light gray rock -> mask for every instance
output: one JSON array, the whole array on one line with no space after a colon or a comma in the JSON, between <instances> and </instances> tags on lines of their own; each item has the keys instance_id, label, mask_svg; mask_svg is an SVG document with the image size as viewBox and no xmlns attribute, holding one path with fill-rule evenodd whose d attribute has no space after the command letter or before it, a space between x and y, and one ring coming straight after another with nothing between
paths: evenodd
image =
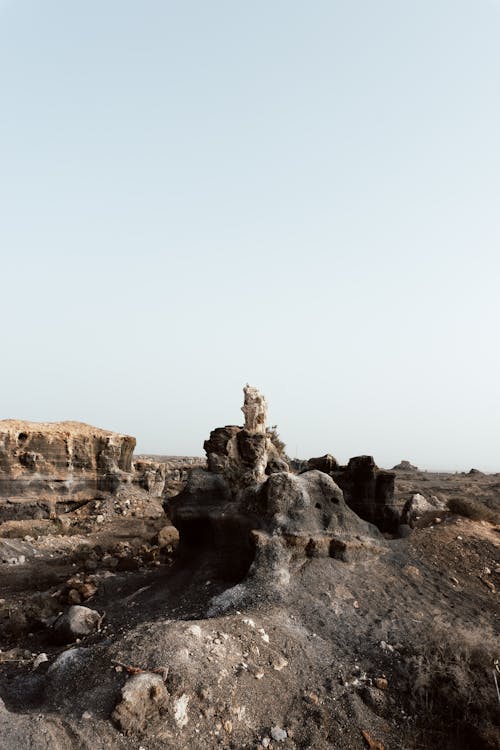
<instances>
[{"instance_id":1,"label":"light gray rock","mask_svg":"<svg viewBox=\"0 0 500 750\"><path fill-rule=\"evenodd\" d=\"M167 525L162 528L158 533L157 538L157 543L160 548L170 547L174 547L178 544L179 538L179 532L175 527L171 525Z\"/></svg>"},{"instance_id":2,"label":"light gray rock","mask_svg":"<svg viewBox=\"0 0 500 750\"><path fill-rule=\"evenodd\" d=\"M407 524L413 526L418 519L420 517L426 513L446 510L447 504L434 496L428 499L419 493L415 493L405 504L403 510L401 519L403 524Z\"/></svg>"},{"instance_id":3,"label":"light gray rock","mask_svg":"<svg viewBox=\"0 0 500 750\"><path fill-rule=\"evenodd\" d=\"M162 677L156 674L146 672L134 676L128 679L121 691L121 697L114 710L111 718L121 731L128 735L141 733L153 723L155 719L159 719L167 710L169 699L169 695Z\"/></svg>"},{"instance_id":4,"label":"light gray rock","mask_svg":"<svg viewBox=\"0 0 500 750\"><path fill-rule=\"evenodd\" d=\"M265 398L258 389L248 384L244 387L244 404L242 408L245 418L245 430L251 433L257 433L266 434L267 414L267 403Z\"/></svg>"},{"instance_id":5,"label":"light gray rock","mask_svg":"<svg viewBox=\"0 0 500 750\"><path fill-rule=\"evenodd\" d=\"M272 728L271 729L270 733L273 740L277 742L281 742L287 739L287 731L277 726L276 726Z\"/></svg>"},{"instance_id":6,"label":"light gray rock","mask_svg":"<svg viewBox=\"0 0 500 750\"><path fill-rule=\"evenodd\" d=\"M103 617L96 611L84 606L78 605L73 605L54 622L54 633L55 637L58 642L67 643L72 642L79 638L89 635L99 630Z\"/></svg>"}]
</instances>

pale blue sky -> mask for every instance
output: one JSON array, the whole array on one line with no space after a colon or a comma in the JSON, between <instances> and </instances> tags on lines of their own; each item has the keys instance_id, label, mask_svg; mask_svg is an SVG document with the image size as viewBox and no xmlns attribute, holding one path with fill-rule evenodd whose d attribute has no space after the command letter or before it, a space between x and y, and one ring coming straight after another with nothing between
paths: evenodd
<instances>
[{"instance_id":1,"label":"pale blue sky","mask_svg":"<svg viewBox=\"0 0 500 750\"><path fill-rule=\"evenodd\" d=\"M95 0L0 0L0 309L2 314L0 416L42 420L76 419L135 435L141 451L197 454L213 426L241 422L242 385L247 381L261 388L270 402L270 423L277 423L291 454L305 457L331 452L341 460L366 452L386 467L405 457L426 468L500 470L500 4L487 0L269 0L239 1Z\"/></svg>"}]
</instances>

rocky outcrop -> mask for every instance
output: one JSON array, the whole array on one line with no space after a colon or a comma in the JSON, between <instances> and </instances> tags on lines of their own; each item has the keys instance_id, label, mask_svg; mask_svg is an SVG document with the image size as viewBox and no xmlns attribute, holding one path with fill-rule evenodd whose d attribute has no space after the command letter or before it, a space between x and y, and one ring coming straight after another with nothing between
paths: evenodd
<instances>
[{"instance_id":1,"label":"rocky outcrop","mask_svg":"<svg viewBox=\"0 0 500 750\"><path fill-rule=\"evenodd\" d=\"M289 467L283 455L272 440L272 431L260 432L255 432L243 427L231 425L217 428L210 433L210 437L204 444L204 448L207 454L207 463L208 471L213 473L222 474L231 485L242 487L266 480L266 476L279 471L287 471Z\"/></svg>"},{"instance_id":2,"label":"rocky outcrop","mask_svg":"<svg viewBox=\"0 0 500 750\"><path fill-rule=\"evenodd\" d=\"M351 560L381 551L381 535L377 529L357 516L347 505L342 492L331 476L315 469L296 475L290 472L282 450L272 441L270 430L262 431L261 423L254 419L251 423L256 429L231 425L213 430L204 445L208 460L208 469L197 468L191 472L184 491L169 501L166 510L180 532L180 552L203 551L204 557L211 552L218 558L220 572L233 580L245 579L245 591L250 588L269 591L289 580L289 564L295 558L328 556L345 560ZM225 608L233 594L228 594L220 606Z\"/></svg>"},{"instance_id":3,"label":"rocky outcrop","mask_svg":"<svg viewBox=\"0 0 500 750\"><path fill-rule=\"evenodd\" d=\"M100 490L113 492L122 480L132 476L132 457L136 440L132 437L103 430L77 422L39 423L4 420L0 422L0 497L35 497L39 499L50 499L54 497L69 496L76 499L83 493Z\"/></svg>"},{"instance_id":4,"label":"rocky outcrop","mask_svg":"<svg viewBox=\"0 0 500 750\"><path fill-rule=\"evenodd\" d=\"M330 473L343 491L346 503L363 519L377 526L380 530L392 533L397 530L400 518L400 512L394 496L395 473L377 468L373 456L359 456L350 459L346 467L338 467Z\"/></svg>"},{"instance_id":5,"label":"rocky outcrop","mask_svg":"<svg viewBox=\"0 0 500 750\"><path fill-rule=\"evenodd\" d=\"M135 473L135 481L153 497L162 497L165 489L167 474L167 468L165 464L160 462L155 461L135 460L133 466Z\"/></svg>"},{"instance_id":6,"label":"rocky outcrop","mask_svg":"<svg viewBox=\"0 0 500 750\"><path fill-rule=\"evenodd\" d=\"M136 468L133 462L135 438L90 426L79 422L39 423L3 419L0 423L0 522L5 520L49 517L68 511L89 500L117 494L121 489L135 485L145 496L158 497L162 495L165 483L165 470L164 465L141 461Z\"/></svg>"},{"instance_id":7,"label":"rocky outcrop","mask_svg":"<svg viewBox=\"0 0 500 750\"><path fill-rule=\"evenodd\" d=\"M258 389L247 384L244 388L244 403L242 408L245 418L245 430L250 433L261 434L266 434L267 426L267 402L264 396L258 390Z\"/></svg>"},{"instance_id":8,"label":"rocky outcrop","mask_svg":"<svg viewBox=\"0 0 500 750\"><path fill-rule=\"evenodd\" d=\"M336 459L330 454L325 454L324 456L315 458L310 458L307 462L307 469L316 469L322 471L326 473L330 473L338 468L338 463Z\"/></svg>"},{"instance_id":9,"label":"rocky outcrop","mask_svg":"<svg viewBox=\"0 0 500 750\"><path fill-rule=\"evenodd\" d=\"M308 459L307 470L314 468L330 475L343 491L344 498L348 506L361 518L375 525L382 531L392 533L397 531L400 520L400 509L394 496L395 476L394 472L382 470L377 467L372 456L360 456L351 458L346 466L340 466L332 455L328 454L321 457Z\"/></svg>"}]
</instances>

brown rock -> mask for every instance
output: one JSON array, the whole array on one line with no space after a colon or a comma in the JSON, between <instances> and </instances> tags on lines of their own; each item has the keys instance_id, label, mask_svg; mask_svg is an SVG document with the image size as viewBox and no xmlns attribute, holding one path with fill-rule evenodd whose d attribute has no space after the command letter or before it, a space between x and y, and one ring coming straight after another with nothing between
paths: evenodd
<instances>
[{"instance_id":1,"label":"brown rock","mask_svg":"<svg viewBox=\"0 0 500 750\"><path fill-rule=\"evenodd\" d=\"M94 583L90 582L84 582L78 589L81 597L83 600L87 600L93 596L97 593L97 587Z\"/></svg>"},{"instance_id":2,"label":"brown rock","mask_svg":"<svg viewBox=\"0 0 500 750\"><path fill-rule=\"evenodd\" d=\"M79 591L73 588L68 591L67 598L68 603L73 604L80 604L82 600Z\"/></svg>"},{"instance_id":3,"label":"brown rock","mask_svg":"<svg viewBox=\"0 0 500 750\"><path fill-rule=\"evenodd\" d=\"M361 733L369 749L370 750L384 750L384 745L379 741L373 738L371 734L367 730L362 730Z\"/></svg>"},{"instance_id":4,"label":"brown rock","mask_svg":"<svg viewBox=\"0 0 500 750\"><path fill-rule=\"evenodd\" d=\"M177 545L179 541L179 533L176 527L172 525L164 526L158 533L157 538L157 543L160 549L167 547L173 547Z\"/></svg>"},{"instance_id":5,"label":"brown rock","mask_svg":"<svg viewBox=\"0 0 500 750\"><path fill-rule=\"evenodd\" d=\"M128 735L142 733L164 714L167 709L169 696L163 680L160 675L144 672L128 679L121 691L121 697L114 710L111 718L121 731Z\"/></svg>"}]
</instances>

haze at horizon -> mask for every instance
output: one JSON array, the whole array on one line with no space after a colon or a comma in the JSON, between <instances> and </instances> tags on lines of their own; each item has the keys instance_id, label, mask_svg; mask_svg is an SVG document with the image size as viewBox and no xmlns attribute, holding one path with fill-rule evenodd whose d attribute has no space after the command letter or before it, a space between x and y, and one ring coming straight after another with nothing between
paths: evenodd
<instances>
[{"instance_id":1,"label":"haze at horizon","mask_svg":"<svg viewBox=\"0 0 500 750\"><path fill-rule=\"evenodd\" d=\"M500 3L440 0L409 4L395 1L231 3L132 1L78 4L13 0L0 4L0 144L2 367L0 417L48 421L74 419L135 435L142 453L201 454L203 441L215 426L241 422L242 386L248 381L262 390L290 454L305 457L331 452L341 461L368 452L383 467L405 458L424 468L500 471L499 348L500 200Z\"/></svg>"}]
</instances>

